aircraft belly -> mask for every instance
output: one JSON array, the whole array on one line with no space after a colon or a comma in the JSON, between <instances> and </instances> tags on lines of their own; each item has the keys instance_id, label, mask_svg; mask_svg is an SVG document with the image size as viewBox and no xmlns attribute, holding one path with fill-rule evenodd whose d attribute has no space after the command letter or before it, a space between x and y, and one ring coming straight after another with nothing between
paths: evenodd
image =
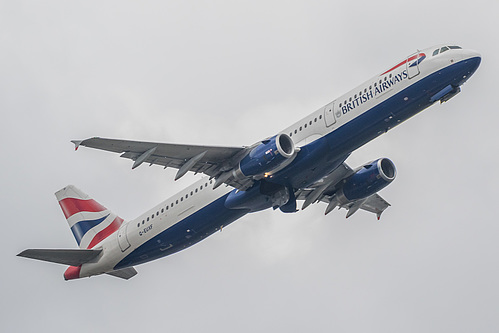
<instances>
[{"instance_id":1,"label":"aircraft belly","mask_svg":"<svg viewBox=\"0 0 499 333\"><path fill-rule=\"evenodd\" d=\"M129 254L113 268L118 269L143 263L169 255L191 246L200 241L248 213L248 210L243 210L227 209L224 204L228 194L223 196L178 222L145 242Z\"/></svg>"}]
</instances>

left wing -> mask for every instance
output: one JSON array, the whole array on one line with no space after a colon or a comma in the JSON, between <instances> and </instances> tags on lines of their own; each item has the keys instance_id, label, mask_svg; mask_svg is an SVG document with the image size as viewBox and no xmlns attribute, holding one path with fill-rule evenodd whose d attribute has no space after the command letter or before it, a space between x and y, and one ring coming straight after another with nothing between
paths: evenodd
<instances>
[{"instance_id":1,"label":"left wing","mask_svg":"<svg viewBox=\"0 0 499 333\"><path fill-rule=\"evenodd\" d=\"M175 179L175 181L190 171L205 174L213 178L217 178L223 173L232 169L248 152L249 147L227 147L175 144L131 141L127 140L111 139L94 137L86 140L73 140L76 149L81 146L118 153L121 153L120 157L127 158L134 161L132 168L133 169L145 163L160 165L165 168L170 167L178 169ZM250 179L235 179L232 177L223 182L240 190L244 190L250 187L254 182Z\"/></svg>"}]
</instances>

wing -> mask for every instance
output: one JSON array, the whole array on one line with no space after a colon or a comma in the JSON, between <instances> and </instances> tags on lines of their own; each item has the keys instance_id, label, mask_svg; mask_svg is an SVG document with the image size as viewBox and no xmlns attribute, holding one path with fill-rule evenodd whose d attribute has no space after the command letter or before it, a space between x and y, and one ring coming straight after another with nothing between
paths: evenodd
<instances>
[{"instance_id":1,"label":"wing","mask_svg":"<svg viewBox=\"0 0 499 333\"><path fill-rule=\"evenodd\" d=\"M390 204L377 194L375 194L363 199L347 202L342 202L336 198L335 193L341 186L343 180L352 175L355 171L350 168L345 162L331 173L308 188L304 189L300 189L295 193L297 200L305 200L302 209L304 209L313 203L321 201L328 204L324 213L327 214L337 207L347 209L348 211L346 216L347 218L351 216L360 209L376 214L378 219L379 219L384 210L390 206Z\"/></svg>"},{"instance_id":2,"label":"wing","mask_svg":"<svg viewBox=\"0 0 499 333\"><path fill-rule=\"evenodd\" d=\"M75 145L77 150L79 146L81 146L118 153L121 153L120 157L127 158L134 161L132 168L133 169L145 163L160 165L165 168L169 167L179 169L174 180L177 180L188 172L201 173L205 174L213 178L217 178L223 173L232 169L248 152L249 147L225 147L194 145L173 144L149 142L143 142L102 138L96 137L80 141L76 140L72 141ZM225 180L225 183L238 189L244 190L251 186L253 182L251 179L244 180L234 179Z\"/></svg>"}]
</instances>

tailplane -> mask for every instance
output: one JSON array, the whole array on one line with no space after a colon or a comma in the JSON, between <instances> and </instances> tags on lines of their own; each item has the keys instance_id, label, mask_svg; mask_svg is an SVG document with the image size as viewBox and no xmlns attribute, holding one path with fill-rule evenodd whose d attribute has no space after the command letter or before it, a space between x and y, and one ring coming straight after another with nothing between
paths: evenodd
<instances>
[{"instance_id":1,"label":"tailplane","mask_svg":"<svg viewBox=\"0 0 499 333\"><path fill-rule=\"evenodd\" d=\"M81 249L92 249L96 245L119 229L124 220L122 219L94 200L73 185L69 185L55 193L61 208L67 220L73 234L78 244Z\"/></svg>"}]
</instances>

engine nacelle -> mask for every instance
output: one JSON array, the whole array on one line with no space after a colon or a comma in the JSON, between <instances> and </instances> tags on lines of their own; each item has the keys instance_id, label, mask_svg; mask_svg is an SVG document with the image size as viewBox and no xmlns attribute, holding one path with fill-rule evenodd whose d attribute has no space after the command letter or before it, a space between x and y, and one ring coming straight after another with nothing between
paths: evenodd
<instances>
[{"instance_id":1,"label":"engine nacelle","mask_svg":"<svg viewBox=\"0 0 499 333\"><path fill-rule=\"evenodd\" d=\"M392 161L386 158L382 158L365 165L354 174L346 179L342 187L337 191L336 196L341 204L352 201L369 197L384 188L394 180L396 175L396 169Z\"/></svg>"},{"instance_id":2,"label":"engine nacelle","mask_svg":"<svg viewBox=\"0 0 499 333\"><path fill-rule=\"evenodd\" d=\"M263 175L279 167L285 162L289 162L290 159L295 157L296 151L293 140L288 135L283 133L266 140L256 147L239 162L239 170L243 175L247 177Z\"/></svg>"},{"instance_id":3,"label":"engine nacelle","mask_svg":"<svg viewBox=\"0 0 499 333\"><path fill-rule=\"evenodd\" d=\"M253 187L245 191L233 190L226 199L224 204L227 209L246 209L252 212L263 210L272 207L281 207L287 204L290 200L290 195L289 190L285 187L280 185L268 183L264 181L257 181ZM295 200L293 194L293 200Z\"/></svg>"}]
</instances>

